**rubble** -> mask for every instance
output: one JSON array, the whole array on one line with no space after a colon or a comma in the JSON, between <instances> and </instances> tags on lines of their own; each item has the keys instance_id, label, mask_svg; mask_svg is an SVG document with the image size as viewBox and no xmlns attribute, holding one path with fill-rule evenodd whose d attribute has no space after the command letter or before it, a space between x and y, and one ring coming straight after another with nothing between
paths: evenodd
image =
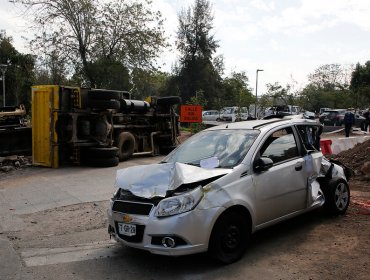
<instances>
[{"instance_id":1,"label":"rubble","mask_svg":"<svg viewBox=\"0 0 370 280\"><path fill-rule=\"evenodd\" d=\"M32 158L27 156L22 156L12 155L10 156L4 157L0 157L0 172L7 173L16 169L18 169L32 166Z\"/></svg>"}]
</instances>

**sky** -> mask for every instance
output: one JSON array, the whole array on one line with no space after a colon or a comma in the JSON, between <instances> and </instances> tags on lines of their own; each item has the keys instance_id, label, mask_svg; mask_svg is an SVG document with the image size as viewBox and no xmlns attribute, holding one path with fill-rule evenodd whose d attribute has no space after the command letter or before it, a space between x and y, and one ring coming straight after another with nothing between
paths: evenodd
<instances>
[{"instance_id":1,"label":"sky","mask_svg":"<svg viewBox=\"0 0 370 280\"><path fill-rule=\"evenodd\" d=\"M282 85L295 84L296 89L302 88L307 82L307 76L320 66L326 64L338 63L348 68L359 62L363 64L370 59L370 0L214 0L211 1L214 15L214 28L212 32L220 44L216 55L223 54L225 64L225 76L234 71L245 71L249 79L249 84L255 93L256 83L256 69L265 70L258 73L258 95L263 94L266 90L265 84L278 82ZM178 54L174 45L178 23L178 15L181 10L194 4L194 0L153 0L152 8L161 11L165 21L164 26L171 48L163 52L158 61L163 71L171 72L171 66L178 60ZM0 29L5 29L7 36L12 36L15 47L22 52L28 52L26 41L22 37L29 37L31 33L26 31L27 22L20 16L20 11L6 0L0 0Z\"/></svg>"}]
</instances>

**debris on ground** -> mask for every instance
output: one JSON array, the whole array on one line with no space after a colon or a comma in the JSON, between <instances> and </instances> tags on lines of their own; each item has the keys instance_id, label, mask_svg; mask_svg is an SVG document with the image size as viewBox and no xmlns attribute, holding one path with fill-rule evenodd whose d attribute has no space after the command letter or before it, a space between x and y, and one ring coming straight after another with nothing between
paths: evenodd
<instances>
[{"instance_id":1,"label":"debris on ground","mask_svg":"<svg viewBox=\"0 0 370 280\"><path fill-rule=\"evenodd\" d=\"M29 156L24 156L10 155L12 156L0 157L0 172L4 172L5 173L18 169L32 166L32 158Z\"/></svg>"}]
</instances>

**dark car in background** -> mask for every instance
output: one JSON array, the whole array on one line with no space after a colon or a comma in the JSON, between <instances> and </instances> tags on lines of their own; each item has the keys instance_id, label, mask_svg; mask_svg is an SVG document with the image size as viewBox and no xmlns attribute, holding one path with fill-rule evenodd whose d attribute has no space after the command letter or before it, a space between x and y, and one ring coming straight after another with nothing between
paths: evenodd
<instances>
[{"instance_id":1,"label":"dark car in background","mask_svg":"<svg viewBox=\"0 0 370 280\"><path fill-rule=\"evenodd\" d=\"M319 120L321 124L332 126L340 126L343 124L343 120L346 109L331 109L333 110L325 111L320 115Z\"/></svg>"},{"instance_id":2,"label":"dark car in background","mask_svg":"<svg viewBox=\"0 0 370 280\"><path fill-rule=\"evenodd\" d=\"M325 111L325 112L321 114L319 119L321 124L332 126L342 126L344 123L344 117L346 110L344 109L337 109L333 110ZM363 127L365 123L365 119L364 117L359 115L360 114L354 114L355 116L355 122L354 126L363 128Z\"/></svg>"}]
</instances>

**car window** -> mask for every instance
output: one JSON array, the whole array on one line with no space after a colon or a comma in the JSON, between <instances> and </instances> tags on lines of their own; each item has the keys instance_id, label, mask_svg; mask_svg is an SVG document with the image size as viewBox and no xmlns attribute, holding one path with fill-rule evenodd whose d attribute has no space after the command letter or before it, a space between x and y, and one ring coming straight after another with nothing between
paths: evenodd
<instances>
[{"instance_id":1,"label":"car window","mask_svg":"<svg viewBox=\"0 0 370 280\"><path fill-rule=\"evenodd\" d=\"M273 132L264 143L260 151L260 157L267 157L271 159L275 164L299 156L298 151L297 145L295 139L292 128L290 127Z\"/></svg>"},{"instance_id":2,"label":"car window","mask_svg":"<svg viewBox=\"0 0 370 280\"><path fill-rule=\"evenodd\" d=\"M297 128L302 141L303 145L306 150L306 151L310 151L314 150L319 151L320 149L320 136L322 132L322 128L321 126L311 125L298 125Z\"/></svg>"}]
</instances>

